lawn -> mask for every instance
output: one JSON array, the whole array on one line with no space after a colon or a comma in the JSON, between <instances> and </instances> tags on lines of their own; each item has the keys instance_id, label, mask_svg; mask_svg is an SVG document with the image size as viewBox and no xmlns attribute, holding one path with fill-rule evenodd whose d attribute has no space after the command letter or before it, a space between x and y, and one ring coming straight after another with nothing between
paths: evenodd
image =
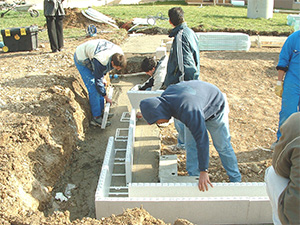
<instances>
[{"instance_id":1,"label":"lawn","mask_svg":"<svg viewBox=\"0 0 300 225\"><path fill-rule=\"evenodd\" d=\"M149 4L137 5L125 5L107 6L95 7L93 8L117 20L126 22L131 20L136 17L141 18L145 18L149 16L155 16L164 18L168 17L167 13L169 8L176 6L181 6L185 13L185 19L189 27L193 28L197 31L235 31L251 34L261 34L284 35L286 36L293 32L293 27L287 25L287 14L278 13L274 13L272 19L265 19L261 18L257 19L253 19L247 18L247 7L233 6L205 6L201 7L196 5L188 5L184 2L169 2L157 2ZM0 28L3 29L15 27L22 27L32 25L37 25L40 29L44 28L45 22L45 18L42 11L40 11L40 16L36 18L32 18L29 13L21 13L12 11L0 18ZM73 29L66 28L64 31L66 38L82 36L82 30L73 28ZM172 28L167 19L157 19L155 26L170 29ZM47 39L47 32L40 32L39 37L41 39Z\"/></svg>"}]
</instances>

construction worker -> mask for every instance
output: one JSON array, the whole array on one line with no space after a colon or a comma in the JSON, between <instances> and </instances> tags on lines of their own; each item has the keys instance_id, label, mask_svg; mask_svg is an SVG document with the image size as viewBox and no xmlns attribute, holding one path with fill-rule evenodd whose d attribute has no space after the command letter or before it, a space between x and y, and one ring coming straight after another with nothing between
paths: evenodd
<instances>
[{"instance_id":1,"label":"construction worker","mask_svg":"<svg viewBox=\"0 0 300 225\"><path fill-rule=\"evenodd\" d=\"M169 58L167 66L167 72L164 83L163 85L164 89L170 85L183 81L194 80L198 80L200 75L200 54L198 37L197 36L192 29L189 28L184 20L184 10L180 7L172 7L168 12L169 20L170 24L174 27L170 33L169 37L174 38L172 44L170 51ZM174 122L175 127L178 133L178 142L176 147L183 149L185 148L184 137L184 125L179 121L175 119Z\"/></svg>"},{"instance_id":2,"label":"construction worker","mask_svg":"<svg viewBox=\"0 0 300 225\"><path fill-rule=\"evenodd\" d=\"M167 64L168 60L168 56L163 56L157 63L154 57L148 57L144 58L141 65L142 71L143 71L148 75L151 77L143 84L139 87L139 90L146 90L155 91L161 89L163 83L166 75Z\"/></svg>"},{"instance_id":3,"label":"construction worker","mask_svg":"<svg viewBox=\"0 0 300 225\"><path fill-rule=\"evenodd\" d=\"M198 80L184 81L170 86L164 91L160 97L154 97L145 99L140 102L140 109L145 120L150 124L159 124L168 122L172 116L182 122L185 126L185 138L184 138L186 150L186 168L189 174L195 176L199 176L199 182L198 186L200 191L204 191L208 190L208 185L212 186L208 175L209 155L209 139L207 130L210 132L214 146L218 152L224 167L231 182L241 182L241 175L238 166L236 157L230 142L230 138L228 118L228 106L225 97L217 87L209 83Z\"/></svg>"},{"instance_id":4,"label":"construction worker","mask_svg":"<svg viewBox=\"0 0 300 225\"><path fill-rule=\"evenodd\" d=\"M282 136L280 138L274 150L272 161L272 166L268 167L265 173L265 179L267 190L272 208L273 214L273 221L274 225L287 224L300 224L300 112L296 112L291 115L282 125L280 128Z\"/></svg>"},{"instance_id":5,"label":"construction worker","mask_svg":"<svg viewBox=\"0 0 300 225\"><path fill-rule=\"evenodd\" d=\"M85 42L77 47L75 52L74 57L75 64L79 72L88 91L90 107L91 107L92 117L91 124L97 126L102 126L102 112L104 108L104 98L107 103L112 103L112 100L107 96L106 91L106 82L104 76L110 71L114 69L119 70L126 67L126 59L122 50L120 47L107 40L101 39L96 39ZM110 125L109 120L106 124L106 127ZM112 115L109 115L110 118Z\"/></svg>"},{"instance_id":6,"label":"construction worker","mask_svg":"<svg viewBox=\"0 0 300 225\"><path fill-rule=\"evenodd\" d=\"M271 145L271 149L274 149L281 135L280 128L286 119L292 114L300 111L300 29L289 36L285 42L281 50L279 57L279 61L276 68L278 72L277 84L275 88L275 94L282 98L281 106L281 110L279 114L279 122L277 134L277 140Z\"/></svg>"}]
</instances>

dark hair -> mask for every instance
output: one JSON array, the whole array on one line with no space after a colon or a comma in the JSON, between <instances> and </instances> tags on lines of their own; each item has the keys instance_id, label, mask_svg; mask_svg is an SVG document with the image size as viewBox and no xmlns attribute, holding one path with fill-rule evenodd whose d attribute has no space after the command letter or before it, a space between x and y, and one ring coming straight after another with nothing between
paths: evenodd
<instances>
[{"instance_id":1,"label":"dark hair","mask_svg":"<svg viewBox=\"0 0 300 225\"><path fill-rule=\"evenodd\" d=\"M156 67L156 63L157 64L153 57L146 57L142 62L141 67L142 71L147 72L151 70Z\"/></svg>"},{"instance_id":2,"label":"dark hair","mask_svg":"<svg viewBox=\"0 0 300 225\"><path fill-rule=\"evenodd\" d=\"M174 7L170 9L169 8L168 14L170 21L174 26L176 26L184 22L184 12L182 8L180 7Z\"/></svg>"},{"instance_id":3,"label":"dark hair","mask_svg":"<svg viewBox=\"0 0 300 225\"><path fill-rule=\"evenodd\" d=\"M112 55L112 60L115 66L120 66L122 68L126 68L127 64L127 62L125 56L119 53L116 53Z\"/></svg>"}]
</instances>

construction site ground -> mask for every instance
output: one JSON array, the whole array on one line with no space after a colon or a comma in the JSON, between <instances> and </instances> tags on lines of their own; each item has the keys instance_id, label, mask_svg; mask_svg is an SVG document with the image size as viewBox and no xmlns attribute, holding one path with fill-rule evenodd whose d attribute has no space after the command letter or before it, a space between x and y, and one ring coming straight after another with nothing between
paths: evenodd
<instances>
[{"instance_id":1,"label":"construction site ground","mask_svg":"<svg viewBox=\"0 0 300 225\"><path fill-rule=\"evenodd\" d=\"M7 224L166 224L159 218L154 218L141 208L136 209L124 209L124 213L99 220L95 219L94 195L100 173L108 138L114 136L117 128L125 128L129 125L119 121L123 112L130 112L131 108L126 92L137 83L141 83L147 79L147 75L127 76L125 74L140 72L140 63L145 56L154 55L156 49L167 35L138 35L130 37L123 31L116 31L116 35L104 34L93 38L105 38L114 41L122 47L128 59L128 69L120 73L118 79L112 79L111 84L114 88L113 103L110 110L115 114L110 120L113 124L104 130L88 125L91 117L86 89L74 65L73 56L76 46L92 38L73 39L65 40L65 50L58 53L50 53L49 43L45 42L38 50L26 52L0 53L1 64L0 97L0 223ZM281 100L274 93L277 76L276 67L280 50L278 46L265 46L257 47L256 37L252 37L253 45L249 51L204 51L200 52L201 70L200 79L214 84L227 94L230 110L229 118L232 144L237 156L243 182L262 182L265 170L271 163L272 152L268 148L275 141ZM140 149L135 170L141 172L134 178L141 182L157 182L158 154L178 154L178 175L186 175L184 151L174 151L173 147L176 143L176 132L173 125L159 128L154 125L148 125L142 120L138 120L137 125L136 147ZM210 155L210 177L212 182L229 182L215 149L211 146ZM284 43L285 37L259 37L271 41ZM146 146L156 146L162 148L149 153L143 152ZM55 198L57 193L63 193L67 198L66 202ZM188 224L188 218L181 218L181 224Z\"/></svg>"}]
</instances>

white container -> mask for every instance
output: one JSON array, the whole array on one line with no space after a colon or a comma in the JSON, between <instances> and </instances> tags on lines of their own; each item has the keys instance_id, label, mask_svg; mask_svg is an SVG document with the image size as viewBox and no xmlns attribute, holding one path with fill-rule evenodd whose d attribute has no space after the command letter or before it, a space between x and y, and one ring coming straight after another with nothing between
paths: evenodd
<instances>
[{"instance_id":1,"label":"white container","mask_svg":"<svg viewBox=\"0 0 300 225\"><path fill-rule=\"evenodd\" d=\"M294 31L300 30L300 13L299 15L295 15L289 14L287 17L287 25L292 26L294 26Z\"/></svg>"},{"instance_id":2,"label":"white container","mask_svg":"<svg viewBox=\"0 0 300 225\"><path fill-rule=\"evenodd\" d=\"M245 2L240 0L232 0L231 3L233 6L244 6L245 4Z\"/></svg>"},{"instance_id":3,"label":"white container","mask_svg":"<svg viewBox=\"0 0 300 225\"><path fill-rule=\"evenodd\" d=\"M273 17L273 14L274 0L248 0L247 13L247 17L250 18L254 19L259 18L263 18L268 19Z\"/></svg>"}]
</instances>

